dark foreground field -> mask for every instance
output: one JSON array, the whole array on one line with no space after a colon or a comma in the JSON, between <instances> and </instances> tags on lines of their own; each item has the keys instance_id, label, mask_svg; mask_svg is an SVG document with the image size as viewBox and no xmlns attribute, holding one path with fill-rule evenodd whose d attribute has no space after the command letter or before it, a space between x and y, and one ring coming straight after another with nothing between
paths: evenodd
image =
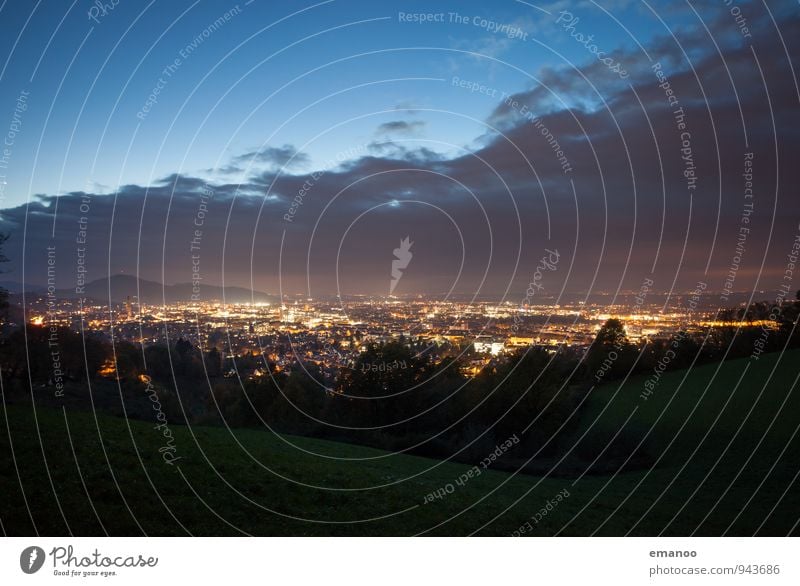
<instances>
[{"instance_id":1,"label":"dark foreground field","mask_svg":"<svg viewBox=\"0 0 800 586\"><path fill-rule=\"evenodd\" d=\"M800 413L797 384L800 367L800 351L762 356L758 361L742 360L665 374L647 402L639 397L647 376L595 389L558 444L571 475L530 475L488 470L461 483L456 482L471 466L379 451L374 449L253 430L173 426L176 464L165 464L159 452L165 437L149 423L50 408L34 410L29 404L4 406L0 418L0 522L6 535L236 535L242 533L260 535L509 535L529 523L528 535L778 535L797 534L800 515L800 440L797 436ZM591 474L581 475L578 454L593 453L598 457ZM617 470L628 455L640 465ZM438 491L445 496L426 503L426 495Z\"/></svg>"}]
</instances>

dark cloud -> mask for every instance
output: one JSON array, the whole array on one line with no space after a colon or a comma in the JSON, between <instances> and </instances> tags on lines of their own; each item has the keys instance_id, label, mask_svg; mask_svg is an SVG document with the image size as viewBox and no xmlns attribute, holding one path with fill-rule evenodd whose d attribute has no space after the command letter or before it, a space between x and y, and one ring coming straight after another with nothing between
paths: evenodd
<instances>
[{"instance_id":1,"label":"dark cloud","mask_svg":"<svg viewBox=\"0 0 800 586\"><path fill-rule=\"evenodd\" d=\"M425 122L420 120L411 121L395 120L380 124L376 130L376 135L385 135L389 134L410 135L417 134L425 127Z\"/></svg>"},{"instance_id":2,"label":"dark cloud","mask_svg":"<svg viewBox=\"0 0 800 586\"><path fill-rule=\"evenodd\" d=\"M443 161L444 157L440 154L428 148L415 146L413 147L390 140L374 141L367 145L367 149L371 154L385 158L410 162L414 162L425 165L429 165L437 161Z\"/></svg>"},{"instance_id":3,"label":"dark cloud","mask_svg":"<svg viewBox=\"0 0 800 586\"><path fill-rule=\"evenodd\" d=\"M287 144L280 147L265 147L235 156L227 166L216 171L224 173L240 173L247 170L252 171L266 165L271 169L281 169L285 171L301 169L310 164L311 160L308 154L299 152L291 145Z\"/></svg>"}]
</instances>

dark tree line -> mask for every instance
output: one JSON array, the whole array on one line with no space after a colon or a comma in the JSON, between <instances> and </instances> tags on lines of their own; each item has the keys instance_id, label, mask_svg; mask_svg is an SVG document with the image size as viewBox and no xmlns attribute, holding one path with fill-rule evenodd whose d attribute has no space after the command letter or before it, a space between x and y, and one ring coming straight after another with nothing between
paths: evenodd
<instances>
[{"instance_id":1,"label":"dark tree line","mask_svg":"<svg viewBox=\"0 0 800 586\"><path fill-rule=\"evenodd\" d=\"M766 302L755 302L746 307L723 309L715 319L729 325L718 326L705 331L692 334L682 331L666 340L655 340L633 345L628 339L622 322L617 319L609 319L600 330L584 361L587 377L597 382L617 380L629 374L651 372L658 365L665 365L666 370L685 369L692 365L699 365L720 360L759 356L765 352L774 352L783 349L800 347L800 334L796 327L800 313L800 290L793 301L788 301L779 306ZM765 322L769 325L755 325L754 322Z\"/></svg>"}]
</instances>

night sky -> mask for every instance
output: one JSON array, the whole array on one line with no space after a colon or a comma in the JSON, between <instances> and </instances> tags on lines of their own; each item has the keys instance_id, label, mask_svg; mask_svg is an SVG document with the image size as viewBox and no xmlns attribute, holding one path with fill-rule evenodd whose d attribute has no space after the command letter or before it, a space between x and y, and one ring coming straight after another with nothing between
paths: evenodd
<instances>
[{"instance_id":1,"label":"night sky","mask_svg":"<svg viewBox=\"0 0 800 586\"><path fill-rule=\"evenodd\" d=\"M490 295L519 302L546 251L558 251L558 265L541 275L542 294L630 291L651 278L657 291L686 291L705 281L711 290L757 291L800 287L800 271L788 273L793 244L800 233L800 88L800 5L795 1L746 1L402 2L140 2L96 3L79 0L0 3L0 128L5 144L0 152L0 230L8 233L4 281L46 284L48 247L55 247L58 288L74 289L80 265L88 280L122 273L171 284L193 279L284 294L388 294L394 249L409 236L413 255L394 294Z\"/></svg>"}]
</instances>

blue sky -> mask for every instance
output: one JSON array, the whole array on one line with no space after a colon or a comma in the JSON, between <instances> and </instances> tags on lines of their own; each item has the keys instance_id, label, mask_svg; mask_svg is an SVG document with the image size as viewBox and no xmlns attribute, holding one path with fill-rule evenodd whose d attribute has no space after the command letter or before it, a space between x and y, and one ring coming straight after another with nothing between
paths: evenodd
<instances>
[{"instance_id":1,"label":"blue sky","mask_svg":"<svg viewBox=\"0 0 800 586\"><path fill-rule=\"evenodd\" d=\"M88 18L93 2L40 2L31 14L31 3L5 2L1 12L3 54L10 55L0 78L2 112L9 118L20 90L31 94L8 170L5 207L17 205L36 193L59 194L80 189L107 192L124 183L146 184L177 171L199 175L236 155L266 146L303 145L313 167L383 137L375 132L380 123L398 119L425 122L403 139L428 140L426 147L449 155L474 146L474 140L486 131L483 123L503 94L531 88L542 68L564 65L560 57L581 65L593 59L583 47L553 25L562 6L539 4L541 11L520 2L402 2L396 4L339 0L318 4L307 2L164 2L149 4L121 0L114 8ZM571 5L569 9L606 51L636 44L620 26L635 31L640 43L664 29L648 10L615 2L614 20L592 5ZM400 13L442 13L446 22L400 23ZM494 90L494 97L452 86L453 76L478 82ZM184 49L216 20L230 10L230 19L201 41L190 55ZM527 37L514 39L488 30L489 22L517 26ZM136 117L161 78L167 81L144 120ZM181 62L172 75L162 76L163 68L177 59ZM451 22L451 12L465 17L467 24ZM687 16L666 14L677 22Z\"/></svg>"}]
</instances>

